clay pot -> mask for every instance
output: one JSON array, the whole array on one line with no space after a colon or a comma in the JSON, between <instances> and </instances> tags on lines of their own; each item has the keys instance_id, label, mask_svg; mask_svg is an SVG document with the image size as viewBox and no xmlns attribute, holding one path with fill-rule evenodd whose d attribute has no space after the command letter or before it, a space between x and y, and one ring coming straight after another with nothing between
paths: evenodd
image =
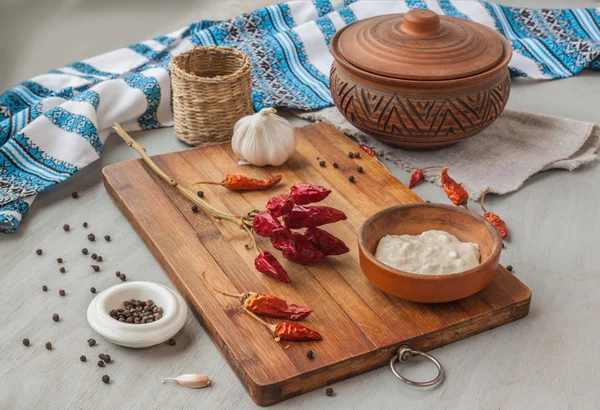
<instances>
[{"instance_id":1,"label":"clay pot","mask_svg":"<svg viewBox=\"0 0 600 410\"><path fill-rule=\"evenodd\" d=\"M383 142L404 148L417 149L442 148L477 134L489 126L505 108L510 92L510 78L508 64L512 55L512 48L505 38L493 30L475 22L439 15L432 11L419 9L403 14L384 15L358 21L338 31L331 41L331 51L335 60L330 73L330 88L335 104L348 121L359 129Z\"/></svg>"}]
</instances>

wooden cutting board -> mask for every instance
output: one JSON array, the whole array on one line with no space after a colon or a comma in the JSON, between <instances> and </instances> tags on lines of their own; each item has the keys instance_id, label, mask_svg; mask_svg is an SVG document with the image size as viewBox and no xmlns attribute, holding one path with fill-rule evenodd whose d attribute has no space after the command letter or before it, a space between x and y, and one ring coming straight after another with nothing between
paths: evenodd
<instances>
[{"instance_id":1,"label":"wooden cutting board","mask_svg":"<svg viewBox=\"0 0 600 410\"><path fill-rule=\"evenodd\" d=\"M351 252L308 267L293 264L279 257L294 283L288 285L271 279L256 271L252 265L257 251L244 249L248 237L237 226L224 221L215 221L202 212L193 213L189 202L148 170L141 160L132 160L107 166L103 171L106 188L118 206L130 221L203 325L254 401L260 405L268 405L387 364L402 343L414 349L427 351L521 318L528 314L531 294L528 288L504 268L500 266L493 282L477 295L452 303L431 305L411 303L385 294L374 287L364 277L358 264L357 233L363 221L375 212L393 205L423 201L401 183L375 158L369 157L341 132L327 124L316 124L297 129L297 151L283 166L268 168L239 166L229 143L198 148L156 156L153 160L169 175L186 187L199 180L221 180L226 173L240 173L260 178L282 173L284 181L275 188L265 192L236 193L219 186L202 186L206 201L222 210L242 215L253 209L263 209L268 199L275 194L284 193L295 183L308 182L331 188L334 192L321 204L339 208L347 214L348 220L325 226L327 230L341 238L350 246ZM212 293L200 279L203 271L216 286L234 293L249 291L264 292L313 308L314 312L303 324L322 333L324 340L319 342L275 342L267 329L243 312L237 300ZM273 250L267 239L258 240L259 249ZM361 159L349 159L348 151L361 151ZM305 356L310 348L316 354L312 361ZM356 173L357 164L364 168L364 174ZM356 176L355 184L348 181L348 175ZM325 167L318 166L321 160L327 161ZM332 162L339 163L339 169L334 169Z\"/></svg>"}]
</instances>

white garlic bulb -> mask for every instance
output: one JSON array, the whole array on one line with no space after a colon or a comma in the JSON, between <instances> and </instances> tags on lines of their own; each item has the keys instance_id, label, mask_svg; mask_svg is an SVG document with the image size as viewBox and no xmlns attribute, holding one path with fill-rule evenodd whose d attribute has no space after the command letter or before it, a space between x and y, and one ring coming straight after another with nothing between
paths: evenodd
<instances>
[{"instance_id":1,"label":"white garlic bulb","mask_svg":"<svg viewBox=\"0 0 600 410\"><path fill-rule=\"evenodd\" d=\"M232 147L234 151L241 159L240 164L252 164L258 166L263 166L267 165L278 166L283 164L292 154L295 150L296 142L295 134L293 126L285 119L277 115L275 108L264 108L257 113L252 115L246 116L237 121L233 129Z\"/></svg>"}]
</instances>

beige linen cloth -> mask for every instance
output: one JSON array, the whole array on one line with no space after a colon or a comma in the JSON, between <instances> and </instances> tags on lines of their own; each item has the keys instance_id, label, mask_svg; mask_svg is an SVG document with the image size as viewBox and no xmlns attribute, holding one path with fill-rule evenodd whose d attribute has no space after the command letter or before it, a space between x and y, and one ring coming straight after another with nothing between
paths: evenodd
<instances>
[{"instance_id":1,"label":"beige linen cloth","mask_svg":"<svg viewBox=\"0 0 600 410\"><path fill-rule=\"evenodd\" d=\"M295 112L294 114L302 118L331 123L342 131L374 149L377 154L399 165L410 173L417 168L438 165L447 166L452 177L463 185L473 200L479 199L485 190L501 195L518 190L528 178L539 172L552 169L565 169L570 171L596 160L600 142L600 126L596 124L551 116L510 110L506 110L492 125L480 134L445 149L434 151L410 151L389 146L363 133L350 124L335 107L312 112ZM440 185L439 170L425 171L425 179Z\"/></svg>"}]
</instances>

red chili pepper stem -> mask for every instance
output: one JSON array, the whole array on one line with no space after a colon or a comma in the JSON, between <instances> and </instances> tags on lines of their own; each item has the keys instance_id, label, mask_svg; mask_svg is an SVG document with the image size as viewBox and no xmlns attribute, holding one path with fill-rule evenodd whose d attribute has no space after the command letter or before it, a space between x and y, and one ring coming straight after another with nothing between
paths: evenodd
<instances>
[{"instance_id":1,"label":"red chili pepper stem","mask_svg":"<svg viewBox=\"0 0 600 410\"><path fill-rule=\"evenodd\" d=\"M225 186L225 182L224 180L220 182L208 181L199 181L192 184L192 186L203 184L214 185L218 185Z\"/></svg>"},{"instance_id":2,"label":"red chili pepper stem","mask_svg":"<svg viewBox=\"0 0 600 410\"><path fill-rule=\"evenodd\" d=\"M260 318L255 314L249 310L245 307L243 309L252 317L256 320L264 325L271 333L274 337L274 341L278 342L281 340L278 336L276 332L276 325L273 325L268 323Z\"/></svg>"},{"instance_id":3,"label":"red chili pepper stem","mask_svg":"<svg viewBox=\"0 0 600 410\"><path fill-rule=\"evenodd\" d=\"M214 218L228 221L236 224L242 228L247 234L251 235L252 219L251 215L246 216L234 215L223 212L211 205L207 202L198 197L196 193L182 186L170 177L163 171L156 164L148 155L145 148L137 142L122 128L120 124L115 122L113 126L114 131L126 142L128 146L135 150L139 154L146 165L159 177L168 184L177 190L189 200Z\"/></svg>"},{"instance_id":4,"label":"red chili pepper stem","mask_svg":"<svg viewBox=\"0 0 600 410\"><path fill-rule=\"evenodd\" d=\"M247 295L248 294L237 294L231 293L218 289L211 284L207 279L206 276L206 272L203 272L201 276L206 285L213 291L216 293L226 296L240 299L243 303L243 301Z\"/></svg>"}]
</instances>

